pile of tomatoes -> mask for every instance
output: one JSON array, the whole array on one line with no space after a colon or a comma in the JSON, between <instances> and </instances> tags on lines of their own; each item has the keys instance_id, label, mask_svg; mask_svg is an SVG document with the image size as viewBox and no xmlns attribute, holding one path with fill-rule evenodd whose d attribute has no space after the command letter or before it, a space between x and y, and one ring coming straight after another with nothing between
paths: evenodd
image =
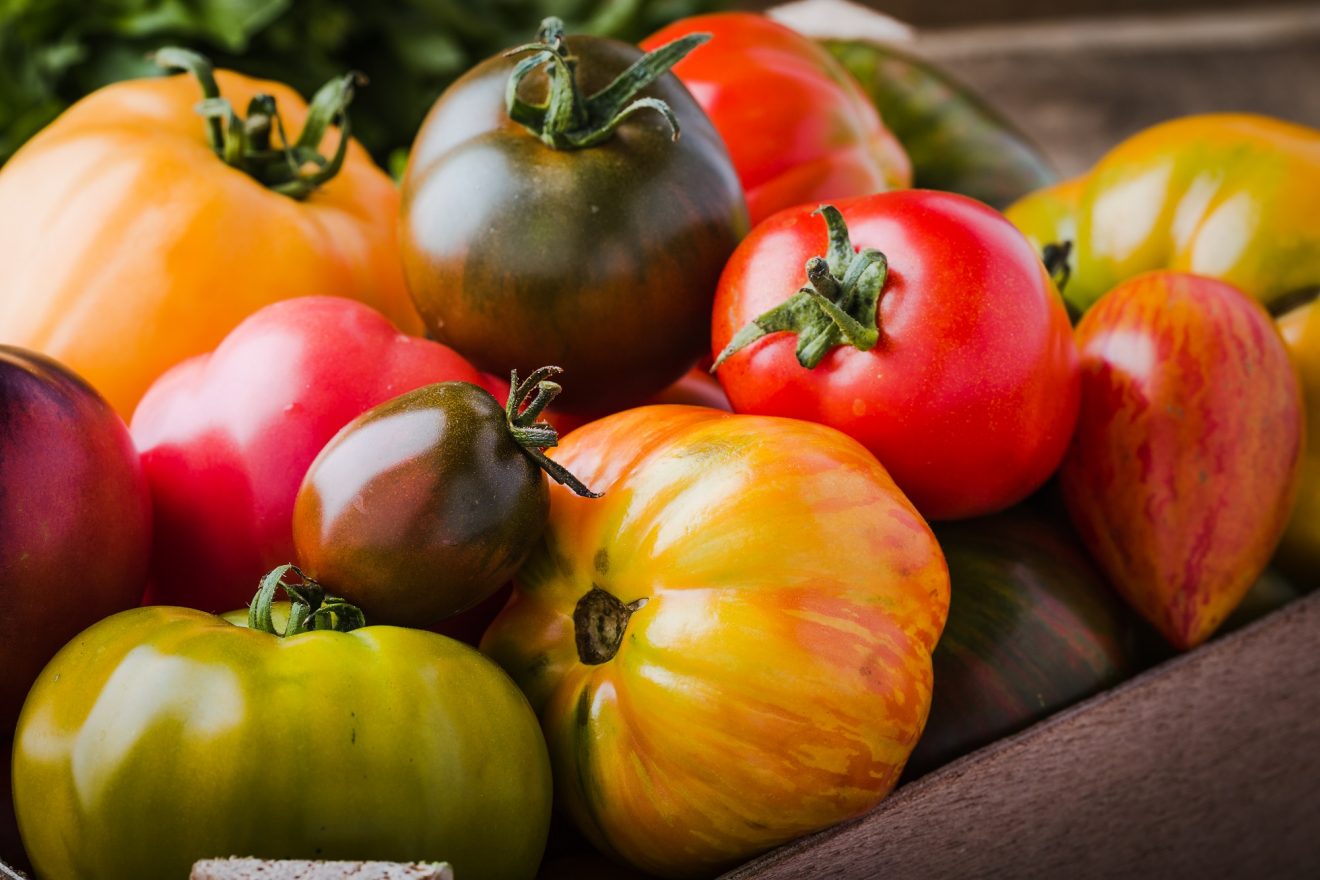
<instances>
[{"instance_id":1,"label":"pile of tomatoes","mask_svg":"<svg viewBox=\"0 0 1320 880\"><path fill-rule=\"evenodd\" d=\"M1320 133L1250 116L1173 120L1118 147L1091 175L1032 194L1005 213L960 193L910 188L914 164L862 88L825 48L760 16L738 13L682 20L637 46L570 35L549 18L533 41L472 68L431 109L397 188L350 138L354 76L332 80L307 104L285 87L218 70L188 50L162 49L156 61L177 75L112 85L75 104L0 172L0 653L0 728L13 734L13 798L25 852L41 877L183 877L194 860L223 856L451 862L459 878L533 878L547 851L562 856L575 833L614 862L653 876L704 877L877 805L911 765L924 770L1132 673L1156 631L1175 649L1192 649L1222 626L1274 557L1304 569L1320 544L1305 511L1320 498L1305 427L1320 378L1307 290L1320 286Z\"/></svg>"}]
</instances>

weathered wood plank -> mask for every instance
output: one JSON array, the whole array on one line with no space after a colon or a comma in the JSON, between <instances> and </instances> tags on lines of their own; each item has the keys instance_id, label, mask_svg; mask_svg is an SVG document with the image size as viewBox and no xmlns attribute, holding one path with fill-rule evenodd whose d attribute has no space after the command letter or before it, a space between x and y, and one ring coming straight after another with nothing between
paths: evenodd
<instances>
[{"instance_id":1,"label":"weathered wood plank","mask_svg":"<svg viewBox=\"0 0 1320 880\"><path fill-rule=\"evenodd\" d=\"M853 878L1008 877L1020 878L1155 877L1320 877L1320 593L1316 593L1247 628L1154 669L1117 688L965 758L902 789L868 816L789 845L726 875L726 880L786 880L807 877Z\"/></svg>"}]
</instances>

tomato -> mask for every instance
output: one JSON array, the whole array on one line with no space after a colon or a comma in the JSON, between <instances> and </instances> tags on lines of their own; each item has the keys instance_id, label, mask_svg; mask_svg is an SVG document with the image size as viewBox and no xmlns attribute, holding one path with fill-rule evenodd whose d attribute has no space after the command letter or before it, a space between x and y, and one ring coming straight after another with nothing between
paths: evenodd
<instances>
[{"instance_id":1,"label":"tomato","mask_svg":"<svg viewBox=\"0 0 1320 880\"><path fill-rule=\"evenodd\" d=\"M721 280L714 311L712 339L719 379L736 411L803 418L840 429L870 448L925 517L944 520L984 514L1010 506L1040 486L1055 469L1067 446L1076 416L1079 388L1077 354L1064 308L1036 253L1002 215L967 197L931 191L902 191L843 201L835 208L787 210L758 226L736 251ZM810 259L814 279L804 287L803 267Z\"/></svg>"},{"instance_id":2,"label":"tomato","mask_svg":"<svg viewBox=\"0 0 1320 880\"><path fill-rule=\"evenodd\" d=\"M939 526L935 531L949 567L952 599L947 624L933 655L936 686L928 722L908 767L919 774L1015 732L1067 706L1122 681L1139 668L1135 617L1107 584L1067 526L1020 508L999 515Z\"/></svg>"},{"instance_id":3,"label":"tomato","mask_svg":"<svg viewBox=\"0 0 1320 880\"><path fill-rule=\"evenodd\" d=\"M1082 177L1035 192L1008 208L1007 214L1038 248L1047 244L1072 241L1070 279L1063 292L1080 313L1121 282L1148 271L1168 269L1215 277L1239 287L1274 311L1298 292L1320 287L1320 228L1315 207L1320 201L1320 130L1252 114L1219 113L1188 116L1154 125L1117 145Z\"/></svg>"},{"instance_id":4,"label":"tomato","mask_svg":"<svg viewBox=\"0 0 1320 880\"><path fill-rule=\"evenodd\" d=\"M414 388L445 380L483 383L483 377L465 359L441 344L401 334L383 315L360 303L342 298L308 297L272 304L245 320L211 353L185 362L161 377L144 398L132 420L132 429L152 491L156 509L151 600L220 612L243 604L263 571L294 558L292 515L297 489L314 458L339 429L367 409Z\"/></svg>"},{"instance_id":5,"label":"tomato","mask_svg":"<svg viewBox=\"0 0 1320 880\"><path fill-rule=\"evenodd\" d=\"M1059 474L1069 513L1085 543L1116 589L1177 648L1188 649L1206 640L1236 606L1263 571L1282 534L1295 496L1304 430L1301 389L1286 348L1267 312L1243 292L1215 278L1156 271L1117 286L1086 313L1076 330L1082 357L1082 407L1075 438Z\"/></svg>"},{"instance_id":6,"label":"tomato","mask_svg":"<svg viewBox=\"0 0 1320 880\"><path fill-rule=\"evenodd\" d=\"M149 385L172 365L214 348L243 318L270 302L303 295L320 294L353 297L380 309L409 333L421 330L404 285L394 224L399 198L391 181L349 137L344 109L352 93L352 78L332 81L309 109L287 86L211 69L204 59L174 50L159 53L172 67L189 65L198 75L114 83L81 100L30 141L0 171L0 265L5 266L5 284L0 287L0 340L44 351L82 374L127 419ZM271 141L270 108L257 112L263 96L268 96L291 139L299 130L315 150L333 118L345 119L328 165L311 179L291 179L282 153L261 160L259 153ZM198 102L219 94L236 110L248 109L248 148L225 162L226 146L238 147L229 123L197 115Z\"/></svg>"},{"instance_id":7,"label":"tomato","mask_svg":"<svg viewBox=\"0 0 1320 880\"><path fill-rule=\"evenodd\" d=\"M667 26L642 42L642 49L652 49L691 33L711 33L711 43L674 65L674 73L699 101L727 146L745 193L752 223L756 224L780 210L804 204L856 196L911 185L911 166L903 147L884 125L871 101L843 67L821 45L757 13L731 12L687 18Z\"/></svg>"},{"instance_id":8,"label":"tomato","mask_svg":"<svg viewBox=\"0 0 1320 880\"><path fill-rule=\"evenodd\" d=\"M930 657L949 605L947 568L929 528L871 454L839 432L804 421L737 415L697 407L659 406L629 410L588 424L564 438L554 457L604 496L590 501L554 485L546 534L516 577L512 600L488 630L481 646L515 678L538 712L550 746L558 798L591 843L642 870L668 877L708 876L768 848L871 809L893 788L925 721L932 691Z\"/></svg>"},{"instance_id":9,"label":"tomato","mask_svg":"<svg viewBox=\"0 0 1320 880\"><path fill-rule=\"evenodd\" d=\"M367 411L344 427L321 451L308 470L295 500L293 530L298 561L319 581L381 622L427 626L474 606L504 586L525 559L544 528L549 504L544 471L581 494L592 496L589 490L540 451L559 442L554 428L536 420L560 389L548 379L558 371L548 366L516 385L503 406L486 390L466 382L445 382L416 389Z\"/></svg>"},{"instance_id":10,"label":"tomato","mask_svg":"<svg viewBox=\"0 0 1320 880\"><path fill-rule=\"evenodd\" d=\"M637 48L597 37L563 37L561 25L550 19L535 53L516 60L503 54L479 64L445 91L419 131L403 182L402 248L409 289L432 335L498 375L551 363L563 367L570 386L560 404L570 410L595 413L637 403L680 377L707 348L710 306L720 271L746 227L746 213L737 179L718 135L690 95L665 69L700 40L687 40L641 62L645 74L626 89L606 88L626 68L642 59ZM565 113L550 114L542 103L548 94Z\"/></svg>"},{"instance_id":11,"label":"tomato","mask_svg":"<svg viewBox=\"0 0 1320 880\"><path fill-rule=\"evenodd\" d=\"M122 420L94 390L65 367L37 353L0 344L0 537L0 713L0 741L11 733L25 694L42 667L66 641L96 620L137 604L145 588L151 541L150 496L134 446Z\"/></svg>"},{"instance_id":12,"label":"tomato","mask_svg":"<svg viewBox=\"0 0 1320 880\"><path fill-rule=\"evenodd\" d=\"M1313 298L1280 315L1277 323L1299 373L1306 403L1306 438L1297 500L1276 555L1276 564L1306 589L1320 588L1320 309Z\"/></svg>"},{"instance_id":13,"label":"tomato","mask_svg":"<svg viewBox=\"0 0 1320 880\"><path fill-rule=\"evenodd\" d=\"M1057 176L1041 150L1007 118L939 66L892 44L864 39L825 39L821 43L853 76L911 158L914 187L959 192L1001 209L1030 191L1055 183ZM828 21L821 20L822 29L830 27Z\"/></svg>"},{"instance_id":14,"label":"tomato","mask_svg":"<svg viewBox=\"0 0 1320 880\"><path fill-rule=\"evenodd\" d=\"M157 606L134 609L103 620L76 638L47 666L24 707L15 741L13 772L14 801L25 846L39 875L64 879L185 877L194 859L236 854L258 857L450 862L463 878L532 878L544 848L550 813L550 771L545 744L526 701L506 675L474 649L431 632L383 626L353 627L361 621L305 583L291 588L302 624L278 636L268 576L250 614L255 630L191 609Z\"/></svg>"}]
</instances>

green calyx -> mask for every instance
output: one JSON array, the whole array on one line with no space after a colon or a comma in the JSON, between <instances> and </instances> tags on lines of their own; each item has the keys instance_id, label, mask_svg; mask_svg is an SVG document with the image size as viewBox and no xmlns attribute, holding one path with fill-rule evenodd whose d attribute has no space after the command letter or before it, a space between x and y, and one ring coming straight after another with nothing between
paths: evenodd
<instances>
[{"instance_id":1,"label":"green calyx","mask_svg":"<svg viewBox=\"0 0 1320 880\"><path fill-rule=\"evenodd\" d=\"M824 205L814 213L823 216L830 237L827 257L814 257L806 263L808 283L783 303L761 315L738 331L719 355L711 368L713 373L731 355L767 334L784 331L798 334L797 359L804 368L813 369L837 345L848 344L864 352L872 349L880 339L877 310L888 273L887 260L881 252L870 247L856 252L851 243L847 227L839 211L833 205Z\"/></svg>"},{"instance_id":2,"label":"green calyx","mask_svg":"<svg viewBox=\"0 0 1320 880\"><path fill-rule=\"evenodd\" d=\"M710 39L711 35L704 33L691 34L671 42L643 56L621 73L606 87L590 97L584 96L579 87L576 74L577 59L569 53L561 19L550 17L542 22L536 41L510 50L504 54L511 56L532 52L515 66L506 88L506 105L509 116L553 149L579 149L594 146L609 138L623 120L640 110L649 109L660 113L668 123L675 141L680 132L677 117L666 102L653 98L636 96L695 48ZM519 98L518 91L522 82L532 71L543 66L547 68L549 91L545 104L534 104Z\"/></svg>"},{"instance_id":3,"label":"green calyx","mask_svg":"<svg viewBox=\"0 0 1320 880\"><path fill-rule=\"evenodd\" d=\"M569 471L546 456L542 450L558 446L558 433L552 425L537 420L549 404L562 391L562 387L550 378L563 373L562 367L545 366L536 370L524 380L520 381L517 370L511 371L509 397L505 405L506 416L510 433L514 440L551 478L581 497L598 498L602 495L592 491Z\"/></svg>"},{"instance_id":4,"label":"green calyx","mask_svg":"<svg viewBox=\"0 0 1320 880\"><path fill-rule=\"evenodd\" d=\"M340 598L326 596L323 587L292 564L286 564L276 568L262 578L258 593L249 607L248 628L285 638L311 631L328 631L347 632L365 626L365 617L360 609ZM282 588L291 603L289 618L284 631L277 630L272 617L272 606L277 593Z\"/></svg>"},{"instance_id":5,"label":"green calyx","mask_svg":"<svg viewBox=\"0 0 1320 880\"><path fill-rule=\"evenodd\" d=\"M353 97L354 87L364 81L360 74L352 73L331 80L320 89L310 103L305 124L296 141L289 143L275 99L269 95L256 95L249 103L246 116L240 116L229 101L221 95L209 59L183 48L169 47L158 51L152 56L157 65L168 71L183 71L194 76L200 85L203 99L195 108L206 120L208 142L217 156L227 164L245 173L269 189L298 200L304 199L339 172L346 156L351 134L350 122L346 110ZM327 157L319 151L329 127L337 123L340 129L339 141L333 154Z\"/></svg>"}]
</instances>

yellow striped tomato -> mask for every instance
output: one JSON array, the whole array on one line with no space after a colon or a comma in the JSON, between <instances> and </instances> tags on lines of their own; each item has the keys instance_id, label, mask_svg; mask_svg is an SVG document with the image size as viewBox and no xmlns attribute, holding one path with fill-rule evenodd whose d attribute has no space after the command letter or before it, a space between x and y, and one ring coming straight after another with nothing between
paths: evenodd
<instances>
[{"instance_id":1,"label":"yellow striped tomato","mask_svg":"<svg viewBox=\"0 0 1320 880\"><path fill-rule=\"evenodd\" d=\"M518 682L539 714L550 746L558 797L595 845L648 872L669 877L705 876L795 837L866 812L892 789L924 725L932 696L931 652L944 625L949 600L947 565L927 525L871 453L839 431L804 421L732 414L695 407L653 406L626 411L589 424L565 438L554 457L605 496L586 500L552 485L550 525L517 579L513 597L481 644Z\"/></svg>"}]
</instances>

